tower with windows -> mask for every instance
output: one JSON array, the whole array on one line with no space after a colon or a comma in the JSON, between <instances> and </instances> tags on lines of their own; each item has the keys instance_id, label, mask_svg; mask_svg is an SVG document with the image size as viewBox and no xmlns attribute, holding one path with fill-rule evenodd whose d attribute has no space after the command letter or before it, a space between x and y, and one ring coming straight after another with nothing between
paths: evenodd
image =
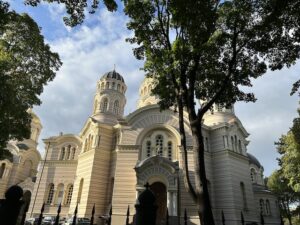
<instances>
[{"instance_id":1,"label":"tower with windows","mask_svg":"<svg viewBox=\"0 0 300 225\"><path fill-rule=\"evenodd\" d=\"M115 124L117 119L122 117L124 113L124 109L126 102L125 94L127 87L122 76L114 70L104 74L97 83L97 90L94 99L93 117L99 121L106 123Z\"/></svg>"}]
</instances>

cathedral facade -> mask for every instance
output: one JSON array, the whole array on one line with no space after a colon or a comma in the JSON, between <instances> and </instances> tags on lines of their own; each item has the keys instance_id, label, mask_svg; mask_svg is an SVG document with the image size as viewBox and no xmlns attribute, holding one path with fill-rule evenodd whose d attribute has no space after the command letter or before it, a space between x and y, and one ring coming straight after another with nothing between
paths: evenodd
<instances>
[{"instance_id":1,"label":"cathedral facade","mask_svg":"<svg viewBox=\"0 0 300 225\"><path fill-rule=\"evenodd\" d=\"M133 220L138 195L145 189L144 185L148 182L157 199L157 218L158 224L163 224L167 210L172 221L182 223L185 209L188 215L189 224L199 224L198 209L187 190L183 170L183 160L177 113L171 110L160 111L157 98L151 95L152 84L151 79L145 79L139 89L140 96L137 109L128 115L123 117L126 100L125 95L127 87L122 76L114 70L103 75L97 83L92 114L86 121L79 134L62 134L44 139L45 147L45 156L41 161L35 184L33 188L31 201L27 217L38 217L41 207L45 203L44 215L56 215L58 204L62 206L61 217L71 217L78 204L78 217L90 217L95 204L97 223L101 225L112 207L112 225L121 225L125 223L127 208L130 207L130 220ZM261 214L267 224L281 224L277 199L265 187L263 177L263 167L256 158L247 152L247 138L249 134L235 114L233 108L226 109L215 106L214 113L207 113L204 118L203 131L205 146L205 158L210 195L216 224L221 225L222 210L229 225L239 225L242 211L247 224L259 224ZM186 113L185 123L188 151L189 173L194 183L194 168L193 139Z\"/></svg>"}]
</instances>

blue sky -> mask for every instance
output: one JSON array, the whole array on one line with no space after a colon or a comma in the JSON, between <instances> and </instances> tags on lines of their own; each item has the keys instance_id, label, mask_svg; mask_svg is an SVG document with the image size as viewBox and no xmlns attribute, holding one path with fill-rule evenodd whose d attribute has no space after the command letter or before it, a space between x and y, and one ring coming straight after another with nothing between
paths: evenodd
<instances>
[{"instance_id":1,"label":"blue sky","mask_svg":"<svg viewBox=\"0 0 300 225\"><path fill-rule=\"evenodd\" d=\"M133 34L126 29L127 19L121 11L113 13L107 12L103 7L92 15L87 15L86 21L82 25L75 28L66 27L62 20L65 10L63 5L51 4L42 4L37 7L26 6L19 0L10 0L11 8L19 12L25 12L35 19L52 49L60 54L63 64L54 81L45 87L44 93L41 95L42 105L34 108L43 123L43 129L40 139L57 135L61 132L68 133L79 133L86 120L91 113L93 98L96 88L96 83L102 74L113 69L115 63L117 72L122 74L128 87L126 95L127 99L125 114L135 110L138 97L138 88L145 75L141 72L142 62L135 59L132 53L132 46L125 42L125 38ZM258 99L256 103L237 103L234 110L246 129L250 133L248 151L256 156L265 167L265 175L269 175L277 166L276 156L278 157L274 144L282 134L286 133L291 125L293 118L297 116L296 110L298 106L299 97L289 95L292 84L300 77L300 61L291 68L275 72L269 72L264 76L254 81L252 89ZM42 153L44 146L41 139L38 147Z\"/></svg>"}]
</instances>

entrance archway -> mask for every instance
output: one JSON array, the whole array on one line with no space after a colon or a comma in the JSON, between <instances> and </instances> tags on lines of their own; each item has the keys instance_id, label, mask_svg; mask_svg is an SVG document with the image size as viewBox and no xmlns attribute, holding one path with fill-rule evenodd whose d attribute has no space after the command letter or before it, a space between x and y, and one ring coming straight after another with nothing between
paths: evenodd
<instances>
[{"instance_id":1,"label":"entrance archway","mask_svg":"<svg viewBox=\"0 0 300 225\"><path fill-rule=\"evenodd\" d=\"M154 193L156 200L155 204L158 206L157 210L156 225L160 225L164 223L162 222L165 221L167 209L167 191L166 187L163 183L159 182L154 182L154 183L150 185L150 190Z\"/></svg>"}]
</instances>

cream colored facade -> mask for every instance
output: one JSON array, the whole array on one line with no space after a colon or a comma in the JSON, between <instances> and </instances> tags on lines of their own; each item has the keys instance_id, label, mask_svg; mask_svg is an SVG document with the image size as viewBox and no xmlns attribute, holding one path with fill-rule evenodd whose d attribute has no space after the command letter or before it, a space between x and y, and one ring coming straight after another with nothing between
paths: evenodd
<instances>
[{"instance_id":1,"label":"cream colored facade","mask_svg":"<svg viewBox=\"0 0 300 225\"><path fill-rule=\"evenodd\" d=\"M11 158L3 160L0 160L0 198L4 198L5 193L7 189L14 185L18 185L23 188L24 192L24 199L29 203L34 187L35 180L41 158L39 151L37 150L38 140L42 127L41 123L38 117L31 110L27 111L32 115L31 128L31 134L30 138L22 141L9 141L7 148L12 154Z\"/></svg>"},{"instance_id":2,"label":"cream colored facade","mask_svg":"<svg viewBox=\"0 0 300 225\"><path fill-rule=\"evenodd\" d=\"M70 217L78 203L78 217L90 217L94 203L96 210L96 217L99 224L103 223L99 216L105 217L112 206L112 225L121 225L125 224L125 217L128 205L130 209L132 222L138 194L144 189L144 185L148 182L159 200L158 221L163 222L166 207L173 222L182 220L186 208L191 224L199 224L197 207L187 191L182 168L182 155L177 114L170 110L161 111L156 103L158 99L150 94L153 83L150 79L145 79L139 90L140 97L137 110L124 117L123 115L126 102L125 93L127 88L122 76L116 72L112 71L103 75L97 83L97 87L92 114L85 123L79 135L63 134L45 139L45 156L38 173L33 193L35 201L31 203L28 216L38 216L42 203L46 202L45 215L55 215L59 204L62 204L62 217ZM240 224L240 214L242 210L247 223L258 222L262 212L267 224L279 224L279 214L276 199L265 187L263 183L263 168L255 157L247 153L248 134L241 122L234 113L233 108L227 109L216 107L214 114L207 114L204 121L203 130L206 152L205 151L207 173L213 211L217 224L221 224L221 215L222 209L229 224ZM185 121L190 175L194 183L194 172L193 139L186 114Z\"/></svg>"}]
</instances>

